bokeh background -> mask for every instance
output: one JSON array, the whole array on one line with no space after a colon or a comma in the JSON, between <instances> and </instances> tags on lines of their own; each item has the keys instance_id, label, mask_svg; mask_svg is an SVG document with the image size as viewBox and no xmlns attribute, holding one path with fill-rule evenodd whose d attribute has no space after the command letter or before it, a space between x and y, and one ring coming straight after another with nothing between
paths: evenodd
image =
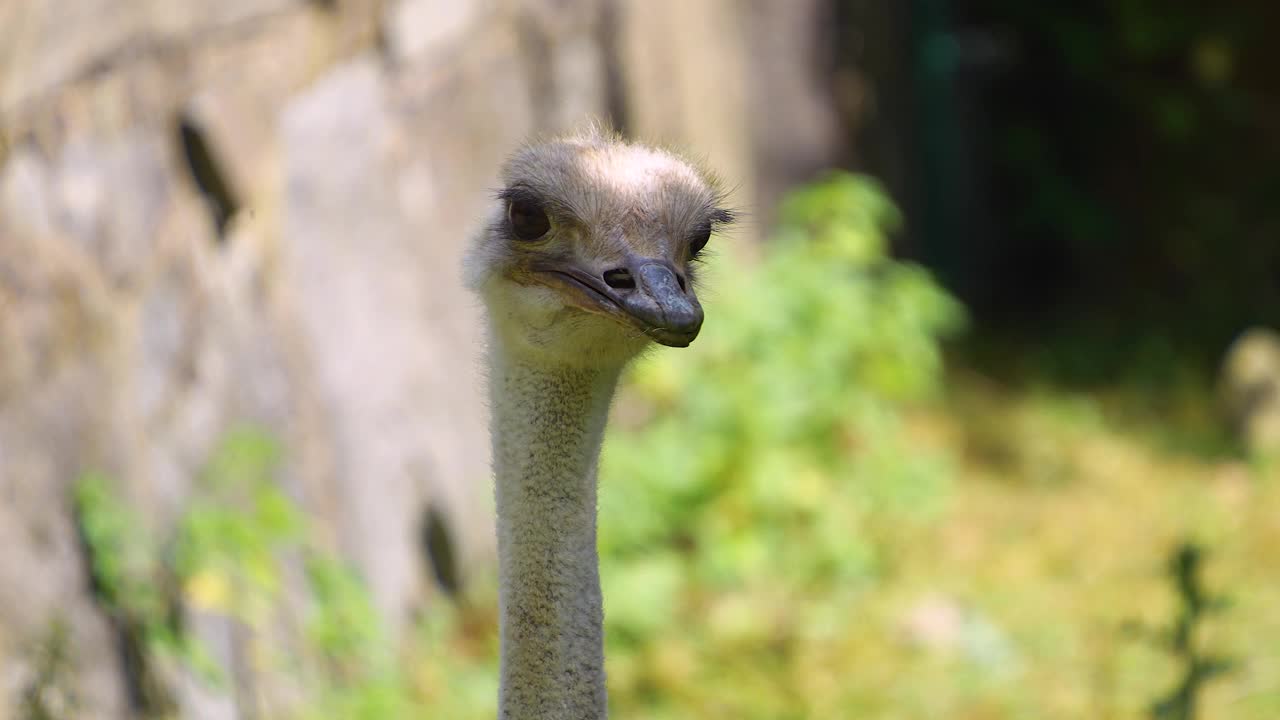
<instances>
[{"instance_id":1,"label":"bokeh background","mask_svg":"<svg viewBox=\"0 0 1280 720\"><path fill-rule=\"evenodd\" d=\"M628 135L683 147L720 171L746 221L712 243L705 332L690 350L658 353L633 369L618 399L601 469L601 538L612 714L626 718L1039 718L1268 719L1280 717L1280 486L1280 338L1280 213L1280 102L1275 3L1132 0L1038 3L1021 0L132 0L0 0L0 719L487 718L495 712L497 647L491 502L475 302L460 288L459 258L494 187L497 164L522 139L602 116Z\"/></svg>"}]
</instances>

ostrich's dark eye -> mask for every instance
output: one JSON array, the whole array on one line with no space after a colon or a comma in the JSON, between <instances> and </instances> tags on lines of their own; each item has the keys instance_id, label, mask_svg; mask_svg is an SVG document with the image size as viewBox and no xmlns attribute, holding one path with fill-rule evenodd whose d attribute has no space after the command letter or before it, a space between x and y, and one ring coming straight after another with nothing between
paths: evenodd
<instances>
[{"instance_id":1,"label":"ostrich's dark eye","mask_svg":"<svg viewBox=\"0 0 1280 720\"><path fill-rule=\"evenodd\" d=\"M550 230L550 223L547 214L536 202L520 199L512 199L508 205L508 216L513 235L518 239L524 241L534 241L544 236Z\"/></svg>"},{"instance_id":2,"label":"ostrich's dark eye","mask_svg":"<svg viewBox=\"0 0 1280 720\"><path fill-rule=\"evenodd\" d=\"M695 257L702 251L709 241L712 230L709 223L696 230L690 240L690 258Z\"/></svg>"}]
</instances>

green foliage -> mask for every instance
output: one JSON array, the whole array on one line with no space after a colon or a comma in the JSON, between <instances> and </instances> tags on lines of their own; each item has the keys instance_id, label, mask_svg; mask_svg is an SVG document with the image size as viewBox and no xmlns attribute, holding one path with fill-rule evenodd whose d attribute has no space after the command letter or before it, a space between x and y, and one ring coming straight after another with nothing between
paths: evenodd
<instances>
[{"instance_id":1,"label":"green foliage","mask_svg":"<svg viewBox=\"0 0 1280 720\"><path fill-rule=\"evenodd\" d=\"M649 408L651 419L611 433L602 459L600 541L616 705L649 705L647 688L667 677L695 705L740 694L733 717L809 717L787 679L752 676L784 661L797 661L845 634L847 618L856 610L858 591L893 569L881 547L941 510L947 494L946 458L916 447L904 422L903 405L928 399L937 391L943 366L938 340L962 327L963 311L921 268L888 258L885 232L898 222L897 212L872 180L847 174L836 174L788 198L781 209L781 228L762 262L753 268L722 258L711 320L690 351L658 353L639 364L619 405ZM673 652L692 667L717 667L714 684L670 673ZM758 696L741 691L758 683L782 685L781 691ZM669 635L675 627L684 635L672 652ZM761 696L787 701L783 706L756 702Z\"/></svg>"},{"instance_id":2,"label":"green foliage","mask_svg":"<svg viewBox=\"0 0 1280 720\"><path fill-rule=\"evenodd\" d=\"M1204 652L1199 637L1205 634L1197 631L1212 613L1223 610L1228 604L1224 598L1211 597L1204 588L1201 574L1205 551L1193 543L1184 543L1175 553L1170 566L1170 577L1178 593L1181 608L1167 639L1168 648L1179 660L1184 668L1178 686L1165 697L1153 704L1151 714L1154 720L1196 720L1205 688L1209 681L1232 670L1233 661Z\"/></svg>"},{"instance_id":3,"label":"green foliage","mask_svg":"<svg viewBox=\"0 0 1280 720\"><path fill-rule=\"evenodd\" d=\"M266 621L280 593L281 573L279 554L299 542L304 524L293 504L272 481L278 453L270 438L252 431L242 430L231 433L212 459L202 478L202 492L193 499L179 526L174 566L190 592L194 588L196 601L252 625Z\"/></svg>"},{"instance_id":4,"label":"green foliage","mask_svg":"<svg viewBox=\"0 0 1280 720\"><path fill-rule=\"evenodd\" d=\"M322 687L316 689L311 708L303 717L333 719L343 718L370 719L399 718L409 716L412 703L407 682L400 672L394 643L384 631L364 583L344 565L329 557L315 555L306 562L306 571L315 606L307 619L306 630L309 650L326 660Z\"/></svg>"},{"instance_id":5,"label":"green foliage","mask_svg":"<svg viewBox=\"0 0 1280 720\"><path fill-rule=\"evenodd\" d=\"M108 477L98 473L91 473L82 478L75 488L75 502L82 536L91 553L93 577L98 595L108 605L143 617L161 620L165 617L167 603L154 583L158 560L155 546L136 516L116 494Z\"/></svg>"},{"instance_id":6,"label":"green foliage","mask_svg":"<svg viewBox=\"0 0 1280 720\"><path fill-rule=\"evenodd\" d=\"M82 535L86 543L93 551L93 574L99 595L108 603L115 606L134 605L144 614L158 615L153 609L160 605L153 597L153 585L145 580L152 574L154 559L153 545L135 522L136 518L116 495L108 478L102 474L92 473L82 478L75 488L75 501Z\"/></svg>"},{"instance_id":7,"label":"green foliage","mask_svg":"<svg viewBox=\"0 0 1280 720\"><path fill-rule=\"evenodd\" d=\"M257 676L282 678L307 689L305 701L299 706L263 708L270 717L380 719L406 716L412 703L407 684L399 671L394 644L386 636L363 583L342 563L319 547L298 508L274 481L280 451L271 437L250 428L230 432L209 461L187 511L163 543L146 531L148 526L118 497L106 475L89 474L78 484L75 498L103 604L140 631L143 658L164 653L219 686L227 673L176 620L183 607L232 618L248 631L248 656L256 664L252 669ZM285 596L284 587L290 566L302 567L308 592L300 642L290 647L280 639L283 615L305 599ZM172 548L162 556L161 546Z\"/></svg>"},{"instance_id":8,"label":"green foliage","mask_svg":"<svg viewBox=\"0 0 1280 720\"><path fill-rule=\"evenodd\" d=\"M187 664L199 670L212 682L220 679L201 646L180 631L173 576L147 526L117 495L110 478L100 473L89 473L79 481L74 490L75 509L88 557L96 594L112 619L119 634L136 693L146 717L163 717L171 711L172 697L158 676L157 664L174 661Z\"/></svg>"}]
</instances>

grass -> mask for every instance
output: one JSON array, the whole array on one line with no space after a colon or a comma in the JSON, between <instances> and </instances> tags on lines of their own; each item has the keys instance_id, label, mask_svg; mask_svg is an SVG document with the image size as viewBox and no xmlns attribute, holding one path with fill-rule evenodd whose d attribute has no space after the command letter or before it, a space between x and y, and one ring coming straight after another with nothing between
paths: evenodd
<instances>
[{"instance_id":1,"label":"grass","mask_svg":"<svg viewBox=\"0 0 1280 720\"><path fill-rule=\"evenodd\" d=\"M1230 599L1229 609L1204 623L1201 642L1240 663L1238 670L1207 686L1201 717L1262 718L1280 714L1280 667L1271 660L1280 644L1280 585L1262 579L1279 569L1271 549L1280 538L1280 484L1240 460L1171 451L1149 429L1165 419L1109 412L1106 398L1082 393L1012 392L972 378L955 385L949 413L925 415L919 422L964 459L952 511L922 539L929 552L904 552L904 583L943 588L992 618L1021 650L1020 679L1007 695L1020 698L1030 715L953 710L949 717L1145 717L1150 704L1176 682L1177 658L1161 645L1159 633L1173 622L1178 600L1166 568L1172 555L1187 540L1208 547L1207 584Z\"/></svg>"}]
</instances>

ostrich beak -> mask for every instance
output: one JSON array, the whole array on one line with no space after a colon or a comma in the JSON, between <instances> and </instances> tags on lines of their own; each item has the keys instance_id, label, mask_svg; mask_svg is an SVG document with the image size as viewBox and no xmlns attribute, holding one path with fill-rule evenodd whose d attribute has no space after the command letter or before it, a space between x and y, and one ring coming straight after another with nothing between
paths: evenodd
<instances>
[{"instance_id":1,"label":"ostrich beak","mask_svg":"<svg viewBox=\"0 0 1280 720\"><path fill-rule=\"evenodd\" d=\"M704 316L702 308L689 285L667 261L650 258L638 258L624 266L607 271L600 279L571 265L543 266L535 269L542 276L572 290L571 303L585 311L604 315L638 329L654 341L670 347L685 347L692 343L700 331Z\"/></svg>"},{"instance_id":2,"label":"ostrich beak","mask_svg":"<svg viewBox=\"0 0 1280 720\"><path fill-rule=\"evenodd\" d=\"M631 274L635 279L633 288L619 292L619 304L646 334L661 344L673 347L687 347L699 333L704 317L703 310L687 284L670 265L661 261L643 260Z\"/></svg>"}]
</instances>

